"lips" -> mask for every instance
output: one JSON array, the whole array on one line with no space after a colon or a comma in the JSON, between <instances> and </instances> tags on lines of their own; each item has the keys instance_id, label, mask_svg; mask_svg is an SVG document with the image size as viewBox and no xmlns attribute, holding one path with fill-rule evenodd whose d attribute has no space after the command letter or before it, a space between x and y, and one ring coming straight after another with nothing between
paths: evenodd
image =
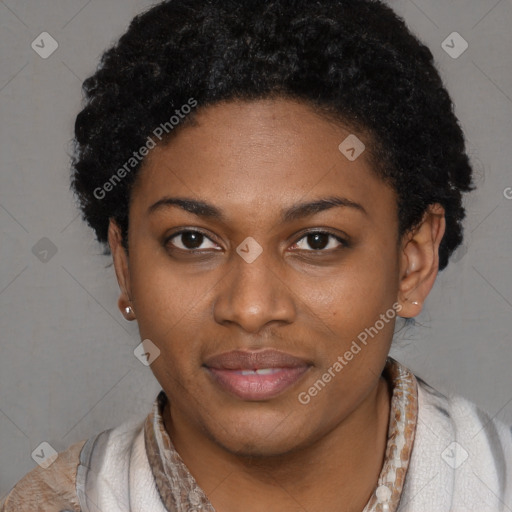
<instances>
[{"instance_id":1,"label":"lips","mask_svg":"<svg viewBox=\"0 0 512 512\"><path fill-rule=\"evenodd\" d=\"M204 364L214 384L218 386L225 391L242 399L251 401L266 400L277 396L296 383L311 366L309 362L305 360L280 351L268 349L261 351L247 351L237 350L220 354L207 359Z\"/></svg>"},{"instance_id":2,"label":"lips","mask_svg":"<svg viewBox=\"0 0 512 512\"><path fill-rule=\"evenodd\" d=\"M255 370L271 368L294 368L306 366L310 363L304 360L287 353L271 349L257 351L246 351L238 350L222 353L206 360L204 365L210 368L226 370Z\"/></svg>"}]
</instances>

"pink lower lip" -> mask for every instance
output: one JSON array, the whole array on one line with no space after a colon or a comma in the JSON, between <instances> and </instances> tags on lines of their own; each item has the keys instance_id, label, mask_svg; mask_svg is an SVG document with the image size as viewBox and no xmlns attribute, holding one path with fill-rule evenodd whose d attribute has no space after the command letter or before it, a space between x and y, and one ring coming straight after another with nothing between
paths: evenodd
<instances>
[{"instance_id":1,"label":"pink lower lip","mask_svg":"<svg viewBox=\"0 0 512 512\"><path fill-rule=\"evenodd\" d=\"M252 375L242 375L240 370L230 370L211 368L206 367L209 373L222 388L244 400L263 400L273 398L298 381L308 369L308 366L302 366L291 368L280 368L277 372L266 375L250 374Z\"/></svg>"}]
</instances>

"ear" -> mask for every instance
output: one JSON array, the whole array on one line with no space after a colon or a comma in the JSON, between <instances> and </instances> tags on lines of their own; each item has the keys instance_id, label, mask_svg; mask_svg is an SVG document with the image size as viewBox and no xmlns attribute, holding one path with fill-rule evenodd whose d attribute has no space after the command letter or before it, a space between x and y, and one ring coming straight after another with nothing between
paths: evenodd
<instances>
[{"instance_id":1,"label":"ear","mask_svg":"<svg viewBox=\"0 0 512 512\"><path fill-rule=\"evenodd\" d=\"M401 304L400 316L406 318L417 316L421 311L424 303L433 286L439 270L439 247L445 232L446 225L444 208L437 203L429 206L420 224L411 231L405 234L401 242L398 302Z\"/></svg>"},{"instance_id":2,"label":"ear","mask_svg":"<svg viewBox=\"0 0 512 512\"><path fill-rule=\"evenodd\" d=\"M117 279L121 292L118 301L118 306L125 318L129 320L135 319L134 309L130 287L130 282L129 263L127 251L122 244L122 238L121 229L112 217L109 222L108 235L108 240L113 259Z\"/></svg>"}]
</instances>

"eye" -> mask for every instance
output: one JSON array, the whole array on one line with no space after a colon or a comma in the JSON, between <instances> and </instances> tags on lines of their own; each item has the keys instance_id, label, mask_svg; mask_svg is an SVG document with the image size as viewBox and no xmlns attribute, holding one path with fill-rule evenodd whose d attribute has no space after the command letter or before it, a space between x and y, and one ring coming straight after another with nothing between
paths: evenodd
<instances>
[{"instance_id":1,"label":"eye","mask_svg":"<svg viewBox=\"0 0 512 512\"><path fill-rule=\"evenodd\" d=\"M175 248L188 252L194 252L213 248L217 250L218 245L216 244L202 232L194 230L185 230L174 234L166 239L164 243L167 246L171 245ZM201 247L206 242L210 242L211 246ZM176 239L176 243L172 241Z\"/></svg>"},{"instance_id":2,"label":"eye","mask_svg":"<svg viewBox=\"0 0 512 512\"><path fill-rule=\"evenodd\" d=\"M332 250L341 247L348 247L348 242L342 238L331 233L327 232L316 231L308 233L300 239L294 245L300 250L304 250L310 252L328 252L328 250ZM307 249L308 245L311 249Z\"/></svg>"}]
</instances>

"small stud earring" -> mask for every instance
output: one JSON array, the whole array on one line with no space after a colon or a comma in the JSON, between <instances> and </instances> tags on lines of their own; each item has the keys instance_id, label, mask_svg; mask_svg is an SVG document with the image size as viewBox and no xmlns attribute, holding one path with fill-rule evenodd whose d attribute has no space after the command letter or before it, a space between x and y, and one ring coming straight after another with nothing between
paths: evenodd
<instances>
[{"instance_id":1,"label":"small stud earring","mask_svg":"<svg viewBox=\"0 0 512 512\"><path fill-rule=\"evenodd\" d=\"M419 303L418 301L413 301L411 304L416 306L420 304Z\"/></svg>"},{"instance_id":2,"label":"small stud earring","mask_svg":"<svg viewBox=\"0 0 512 512\"><path fill-rule=\"evenodd\" d=\"M130 306L126 306L124 309L125 313L127 316L135 314L134 313L133 308Z\"/></svg>"}]
</instances>

